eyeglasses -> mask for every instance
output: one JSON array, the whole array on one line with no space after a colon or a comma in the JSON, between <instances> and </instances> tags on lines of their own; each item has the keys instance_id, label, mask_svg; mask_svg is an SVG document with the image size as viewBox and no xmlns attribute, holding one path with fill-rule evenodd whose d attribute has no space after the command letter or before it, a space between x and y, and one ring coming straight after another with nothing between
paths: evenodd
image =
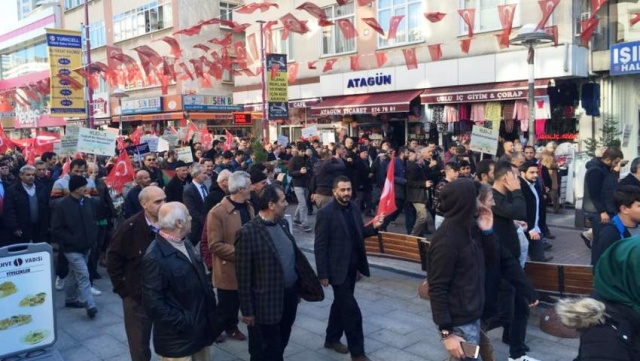
<instances>
[{"instance_id":1,"label":"eyeglasses","mask_svg":"<svg viewBox=\"0 0 640 361\"><path fill-rule=\"evenodd\" d=\"M154 158L152 159L148 159L145 161L151 162L155 162L158 160Z\"/></svg>"}]
</instances>

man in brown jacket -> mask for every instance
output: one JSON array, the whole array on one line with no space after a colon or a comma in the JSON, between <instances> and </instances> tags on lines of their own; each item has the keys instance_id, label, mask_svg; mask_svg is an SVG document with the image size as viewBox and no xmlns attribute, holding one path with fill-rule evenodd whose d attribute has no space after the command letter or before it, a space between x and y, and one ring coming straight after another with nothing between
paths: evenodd
<instances>
[{"instance_id":1,"label":"man in brown jacket","mask_svg":"<svg viewBox=\"0 0 640 361\"><path fill-rule=\"evenodd\" d=\"M243 171L235 171L228 180L228 188L230 195L226 197L208 213L206 222L207 236L207 243L212 256L213 278L213 284L217 288L218 300L218 312L227 335L236 340L245 340L246 336L238 329L238 315L239 307L238 290L235 267L235 241L237 231L254 217L254 210L249 201L251 196L251 180L249 174ZM222 342L223 338L219 336L215 341Z\"/></svg>"},{"instance_id":2,"label":"man in brown jacket","mask_svg":"<svg viewBox=\"0 0 640 361\"><path fill-rule=\"evenodd\" d=\"M142 304L142 287L141 282L142 260L146 250L154 239L158 230L156 226L160 207L165 203L165 194L159 187L149 186L140 191L139 198L143 211L136 214L122 223L114 235L107 253L107 268L114 290L123 300L125 327L132 361L147 361L151 360L150 343L152 322Z\"/></svg>"}]
</instances>

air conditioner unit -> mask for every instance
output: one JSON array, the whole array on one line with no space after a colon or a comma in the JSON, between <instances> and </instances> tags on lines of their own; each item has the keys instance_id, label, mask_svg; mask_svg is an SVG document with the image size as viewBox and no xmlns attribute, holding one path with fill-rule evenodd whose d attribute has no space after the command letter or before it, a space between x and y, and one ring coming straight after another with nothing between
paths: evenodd
<instances>
[{"instance_id":1,"label":"air conditioner unit","mask_svg":"<svg viewBox=\"0 0 640 361\"><path fill-rule=\"evenodd\" d=\"M581 13L579 18L576 19L575 24L575 36L580 36L582 32L582 22L587 20L591 17L591 13L589 12L584 12L582 13ZM596 27L596 29L593 34L594 35L603 33L602 32L602 24L601 21L603 20L596 16L596 18L600 19L600 21Z\"/></svg>"}]
</instances>

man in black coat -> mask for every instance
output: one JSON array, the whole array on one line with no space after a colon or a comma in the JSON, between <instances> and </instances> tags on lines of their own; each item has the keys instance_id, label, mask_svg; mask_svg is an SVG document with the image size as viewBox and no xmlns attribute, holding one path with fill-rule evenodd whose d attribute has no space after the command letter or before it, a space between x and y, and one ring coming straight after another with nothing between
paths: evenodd
<instances>
[{"instance_id":1,"label":"man in black coat","mask_svg":"<svg viewBox=\"0 0 640 361\"><path fill-rule=\"evenodd\" d=\"M533 162L525 162L520 168L521 177L520 180L521 188L526 204L526 210L527 216L526 220L528 228L525 234L529 242L529 255L532 261L543 262L547 262L553 259L553 257L546 257L543 239L544 235L541 229L540 220L541 208L545 207L543 193L537 181L538 175L538 166Z\"/></svg>"},{"instance_id":2,"label":"man in black coat","mask_svg":"<svg viewBox=\"0 0 640 361\"><path fill-rule=\"evenodd\" d=\"M369 152L367 148L361 147L359 151L358 158L354 161L355 165L355 188L357 199L357 203L361 211L365 211L365 216L373 217L375 210L375 206L372 200L373 180L373 173L372 173L369 161Z\"/></svg>"},{"instance_id":3,"label":"man in black coat","mask_svg":"<svg viewBox=\"0 0 640 361\"><path fill-rule=\"evenodd\" d=\"M139 199L139 195L143 189L151 184L151 180L150 176L148 172L144 170L140 170L136 172L135 177L136 186L130 189L125 198L124 203L124 218L127 219L138 213L142 210L141 204Z\"/></svg>"},{"instance_id":4,"label":"man in black coat","mask_svg":"<svg viewBox=\"0 0 640 361\"><path fill-rule=\"evenodd\" d=\"M289 175L292 177L292 183L298 204L298 205L294 213L293 220L295 224L300 226L306 232L310 232L311 228L308 222L308 212L306 200L308 196L308 190L310 181L311 167L304 152L300 152L297 146L293 144L291 151L293 156L290 160L288 166Z\"/></svg>"},{"instance_id":5,"label":"man in black coat","mask_svg":"<svg viewBox=\"0 0 640 361\"><path fill-rule=\"evenodd\" d=\"M220 172L214 180L213 180L207 196L204 203L204 210L206 215L215 205L221 202L224 197L228 195L228 181L232 173L231 171L225 169Z\"/></svg>"},{"instance_id":6,"label":"man in black coat","mask_svg":"<svg viewBox=\"0 0 640 361\"><path fill-rule=\"evenodd\" d=\"M306 258L299 249L284 217L287 205L284 191L279 186L267 185L261 192L259 198L259 214L251 221L245 224L236 235L235 251L236 261L236 273L242 321L249 326L249 351L251 355L251 361L282 361L296 315L299 296L309 302L320 301L325 297L317 277Z\"/></svg>"},{"instance_id":7,"label":"man in black coat","mask_svg":"<svg viewBox=\"0 0 640 361\"><path fill-rule=\"evenodd\" d=\"M143 257L148 247L154 239L157 232L158 213L160 208L164 203L165 195L161 189L155 186L150 186L140 191L141 205L143 210L121 224L114 235L107 253L107 268L113 287L113 291L119 295L123 301L124 319L129 348L132 361L149 361L151 357L150 346L152 323L142 304L142 293L141 276Z\"/></svg>"},{"instance_id":8,"label":"man in black coat","mask_svg":"<svg viewBox=\"0 0 640 361\"><path fill-rule=\"evenodd\" d=\"M36 173L35 176L35 183L37 187L45 189L47 194L50 194L54 183L54 179L52 179L50 175L47 175L47 166L45 162L41 161L37 161L35 164Z\"/></svg>"},{"instance_id":9,"label":"man in black coat","mask_svg":"<svg viewBox=\"0 0 640 361\"><path fill-rule=\"evenodd\" d=\"M339 176L334 180L333 189L334 199L318 212L315 228L315 244L314 248L317 270L320 281L324 287L332 286L334 293L334 300L332 304L326 333L325 346L340 353L350 352L353 360L360 361L369 360L365 354L361 312L354 296L355 285L358 271L365 276L370 276L369 267L364 244L364 239L377 233L377 229L383 224L384 214L377 217L372 224L365 227L362 222L362 216L358 207L351 199L352 191L350 180L344 176ZM346 336L348 347L339 342L344 332Z\"/></svg>"},{"instance_id":10,"label":"man in black coat","mask_svg":"<svg viewBox=\"0 0 640 361\"><path fill-rule=\"evenodd\" d=\"M149 153L144 156L143 160L143 164L140 170L144 170L148 172L150 176L152 182L156 183L157 187L164 188L165 186L162 172L158 165L157 157L156 153Z\"/></svg>"},{"instance_id":11,"label":"man in black coat","mask_svg":"<svg viewBox=\"0 0 640 361\"><path fill-rule=\"evenodd\" d=\"M619 186L628 185L640 187L640 157L636 157L631 163L630 168L630 173L624 178L619 182Z\"/></svg>"},{"instance_id":12,"label":"man in black coat","mask_svg":"<svg viewBox=\"0 0 640 361\"><path fill-rule=\"evenodd\" d=\"M183 201L188 210L191 217L191 232L189 238L194 246L200 242L204 225L206 221L206 215L204 207L204 202L208 193L206 185L204 184L208 176L203 165L199 164L193 164L191 171L192 182L185 187L183 193Z\"/></svg>"},{"instance_id":13,"label":"man in black coat","mask_svg":"<svg viewBox=\"0 0 640 361\"><path fill-rule=\"evenodd\" d=\"M172 202L160 207L157 225L159 229L154 242L149 246L143 259L142 280L143 303L153 323L153 334L154 350L162 358L186 358L196 361L210 361L209 347L221 331L216 321L216 300L210 280L205 273L205 267L190 242L185 241L191 230L191 220L187 209L182 203Z\"/></svg>"},{"instance_id":14,"label":"man in black coat","mask_svg":"<svg viewBox=\"0 0 640 361\"><path fill-rule=\"evenodd\" d=\"M188 184L189 180L189 166L183 161L179 160L176 165L175 174L173 177L164 189L167 197L167 202L183 202L183 197L184 187Z\"/></svg>"},{"instance_id":15,"label":"man in black coat","mask_svg":"<svg viewBox=\"0 0 640 361\"><path fill-rule=\"evenodd\" d=\"M9 234L7 239L0 240L0 246L19 243L42 242L46 241L46 234L49 224L49 209L48 202L49 196L46 188L35 185L35 176L36 168L30 165L25 165L20 170L19 176L20 181L7 189L5 193L4 206L4 224Z\"/></svg>"}]
</instances>

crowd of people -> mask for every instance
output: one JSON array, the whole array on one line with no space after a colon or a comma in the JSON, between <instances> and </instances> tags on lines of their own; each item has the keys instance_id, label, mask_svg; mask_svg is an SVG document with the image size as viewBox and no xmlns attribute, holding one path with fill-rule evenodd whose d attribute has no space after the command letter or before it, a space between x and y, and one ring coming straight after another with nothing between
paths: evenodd
<instances>
[{"instance_id":1,"label":"crowd of people","mask_svg":"<svg viewBox=\"0 0 640 361\"><path fill-rule=\"evenodd\" d=\"M509 345L509 360L534 361L525 342L529 309L538 305L538 296L523 272L525 261L550 262L553 238L546 222L547 208L559 213L559 168L553 154L554 143L540 149L502 141L498 156L484 159L469 149L469 143L449 145L445 153L435 142L420 144L414 140L399 148L387 141L373 142L366 137L327 144L308 139L285 145L274 143L255 150L250 139L238 139L230 149L222 142L214 141L209 150L192 141L193 164L178 159L174 150L143 155L123 193L117 195L104 181L117 159L81 155L66 160L49 151L27 166L17 153L0 158L0 246L33 242L49 242L57 247L55 288L65 291L65 307L84 309L89 318L95 318L99 308L95 298L102 294L92 283L101 277L99 265L106 267L114 291L122 298L126 332L132 360L150 360L150 341L161 360L209 360L209 345L227 340L247 341L251 360L282 360L296 316L299 299L312 302L324 299L323 287L332 287L334 298L329 314L324 346L358 361L366 360L361 314L354 292L357 279L370 273L363 239L396 225L399 215L404 214L406 234L429 237L428 277L432 314L450 356L465 360L463 342L479 345L483 361L495 359L486 331L502 326L502 340ZM636 235L640 218L640 157L631 163L631 174L619 183L614 173L623 157L619 149L607 148L587 166L584 211L594 230L583 237L593 249L593 265L616 241ZM376 208L392 161L396 212L382 215ZM315 271L297 245L294 234L313 232L315 239ZM289 202L297 202L290 227L285 215ZM248 336L238 328L240 321L247 325ZM347 346L339 341L345 334Z\"/></svg>"}]
</instances>

